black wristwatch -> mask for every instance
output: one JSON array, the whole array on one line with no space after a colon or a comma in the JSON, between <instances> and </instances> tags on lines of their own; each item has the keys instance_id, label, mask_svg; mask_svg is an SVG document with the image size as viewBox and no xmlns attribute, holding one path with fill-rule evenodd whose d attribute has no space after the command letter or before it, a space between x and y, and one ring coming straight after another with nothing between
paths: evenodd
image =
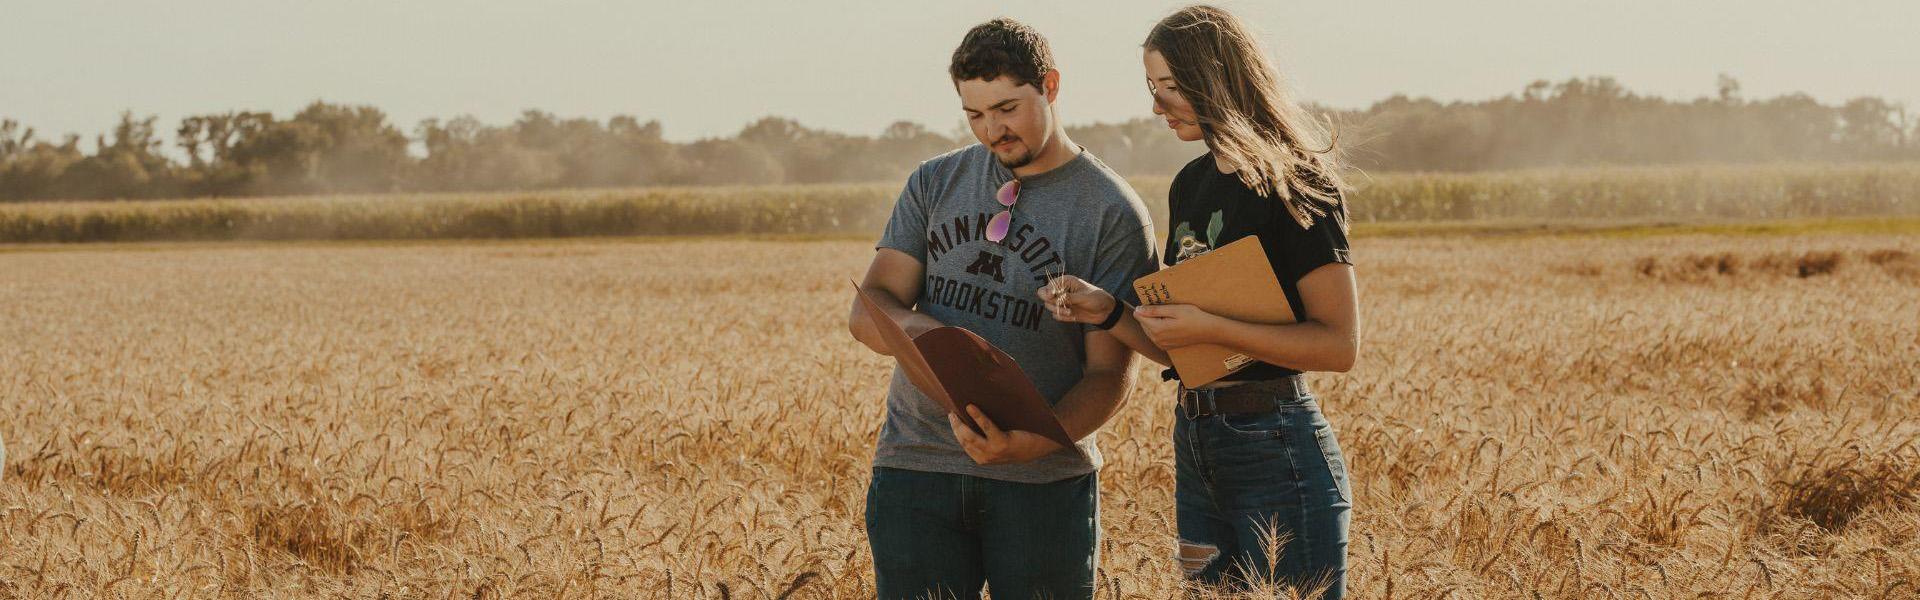
<instances>
[{"instance_id":1,"label":"black wristwatch","mask_svg":"<svg viewBox=\"0 0 1920 600\"><path fill-rule=\"evenodd\" d=\"M1120 301L1116 298L1114 301L1115 305L1109 315L1100 323L1096 327L1102 330L1109 330L1118 323L1126 307L1125 303Z\"/></svg>"}]
</instances>

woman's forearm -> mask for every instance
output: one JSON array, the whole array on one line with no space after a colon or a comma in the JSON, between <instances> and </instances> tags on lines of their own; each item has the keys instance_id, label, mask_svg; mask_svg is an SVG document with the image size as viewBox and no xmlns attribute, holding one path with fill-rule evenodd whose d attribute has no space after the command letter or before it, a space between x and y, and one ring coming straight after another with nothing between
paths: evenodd
<instances>
[{"instance_id":1,"label":"woman's forearm","mask_svg":"<svg viewBox=\"0 0 1920 600\"><path fill-rule=\"evenodd\" d=\"M1216 343L1248 355L1263 362L1301 371L1345 372L1352 368L1357 350L1357 340L1320 322L1310 320L1292 324L1274 325L1248 323L1222 317L1215 333Z\"/></svg>"},{"instance_id":2,"label":"woman's forearm","mask_svg":"<svg viewBox=\"0 0 1920 600\"><path fill-rule=\"evenodd\" d=\"M1145 332L1134 315L1132 308L1123 309L1123 315L1109 333L1133 351L1163 366L1172 366L1170 359L1165 350L1158 347Z\"/></svg>"}]
</instances>

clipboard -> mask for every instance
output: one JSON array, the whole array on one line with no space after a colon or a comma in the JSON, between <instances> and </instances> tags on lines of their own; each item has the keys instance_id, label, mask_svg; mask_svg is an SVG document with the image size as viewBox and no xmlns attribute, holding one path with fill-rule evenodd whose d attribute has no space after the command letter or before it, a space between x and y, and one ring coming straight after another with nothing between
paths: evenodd
<instances>
[{"instance_id":1,"label":"clipboard","mask_svg":"<svg viewBox=\"0 0 1920 600\"><path fill-rule=\"evenodd\" d=\"M1211 313L1241 321L1264 324L1289 324L1297 320L1257 235L1250 235L1170 267L1136 279L1134 286L1142 305L1189 304ZM1183 386L1191 389L1211 383L1258 362L1252 357L1219 345L1200 344L1169 350L1168 354Z\"/></svg>"},{"instance_id":2,"label":"clipboard","mask_svg":"<svg viewBox=\"0 0 1920 600\"><path fill-rule=\"evenodd\" d=\"M1038 434L1076 452L1080 451L1043 396L1023 371L1008 354L966 329L952 326L939 327L910 338L900 324L884 312L867 291L853 284L866 313L914 386L939 403L977 433L980 427L964 409L968 405L976 405L1003 430L1020 430Z\"/></svg>"}]
</instances>

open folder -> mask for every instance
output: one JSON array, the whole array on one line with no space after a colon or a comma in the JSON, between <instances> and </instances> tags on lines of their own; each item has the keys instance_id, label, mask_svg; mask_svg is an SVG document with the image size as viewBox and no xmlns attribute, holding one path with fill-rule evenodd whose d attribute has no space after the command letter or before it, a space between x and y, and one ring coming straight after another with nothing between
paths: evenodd
<instances>
[{"instance_id":1,"label":"open folder","mask_svg":"<svg viewBox=\"0 0 1920 600\"><path fill-rule=\"evenodd\" d=\"M1142 305L1173 304L1193 305L1209 313L1245 322L1265 324L1288 324L1296 320L1258 236L1250 235L1173 266L1136 279L1134 286ZM1168 354L1183 385L1190 389L1211 383L1257 362L1255 358L1219 345L1199 344L1170 350Z\"/></svg>"},{"instance_id":2,"label":"open folder","mask_svg":"<svg viewBox=\"0 0 1920 600\"><path fill-rule=\"evenodd\" d=\"M937 401L969 427L979 432L979 426L964 409L966 405L977 405L1001 430L1022 430L1043 436L1077 452L1075 445L1041 393L1011 357L976 334L959 327L943 326L909 338L903 328L877 304L867 292L855 284L856 293L887 347L915 387Z\"/></svg>"}]
</instances>

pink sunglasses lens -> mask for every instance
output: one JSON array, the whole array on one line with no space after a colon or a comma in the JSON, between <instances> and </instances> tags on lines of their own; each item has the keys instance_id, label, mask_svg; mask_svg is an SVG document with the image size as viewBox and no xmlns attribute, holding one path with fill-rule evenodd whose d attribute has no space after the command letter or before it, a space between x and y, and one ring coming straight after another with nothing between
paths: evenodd
<instances>
[{"instance_id":1,"label":"pink sunglasses lens","mask_svg":"<svg viewBox=\"0 0 1920 600\"><path fill-rule=\"evenodd\" d=\"M1020 183L1018 179L1007 182L999 189L996 195L996 200L1003 206L1010 207L1014 205L1017 200L1020 188Z\"/></svg>"},{"instance_id":2,"label":"pink sunglasses lens","mask_svg":"<svg viewBox=\"0 0 1920 600\"><path fill-rule=\"evenodd\" d=\"M994 216L988 225L986 236L989 241L997 243L1005 239L1009 232L1011 217L1010 211L1002 211Z\"/></svg>"}]
</instances>

